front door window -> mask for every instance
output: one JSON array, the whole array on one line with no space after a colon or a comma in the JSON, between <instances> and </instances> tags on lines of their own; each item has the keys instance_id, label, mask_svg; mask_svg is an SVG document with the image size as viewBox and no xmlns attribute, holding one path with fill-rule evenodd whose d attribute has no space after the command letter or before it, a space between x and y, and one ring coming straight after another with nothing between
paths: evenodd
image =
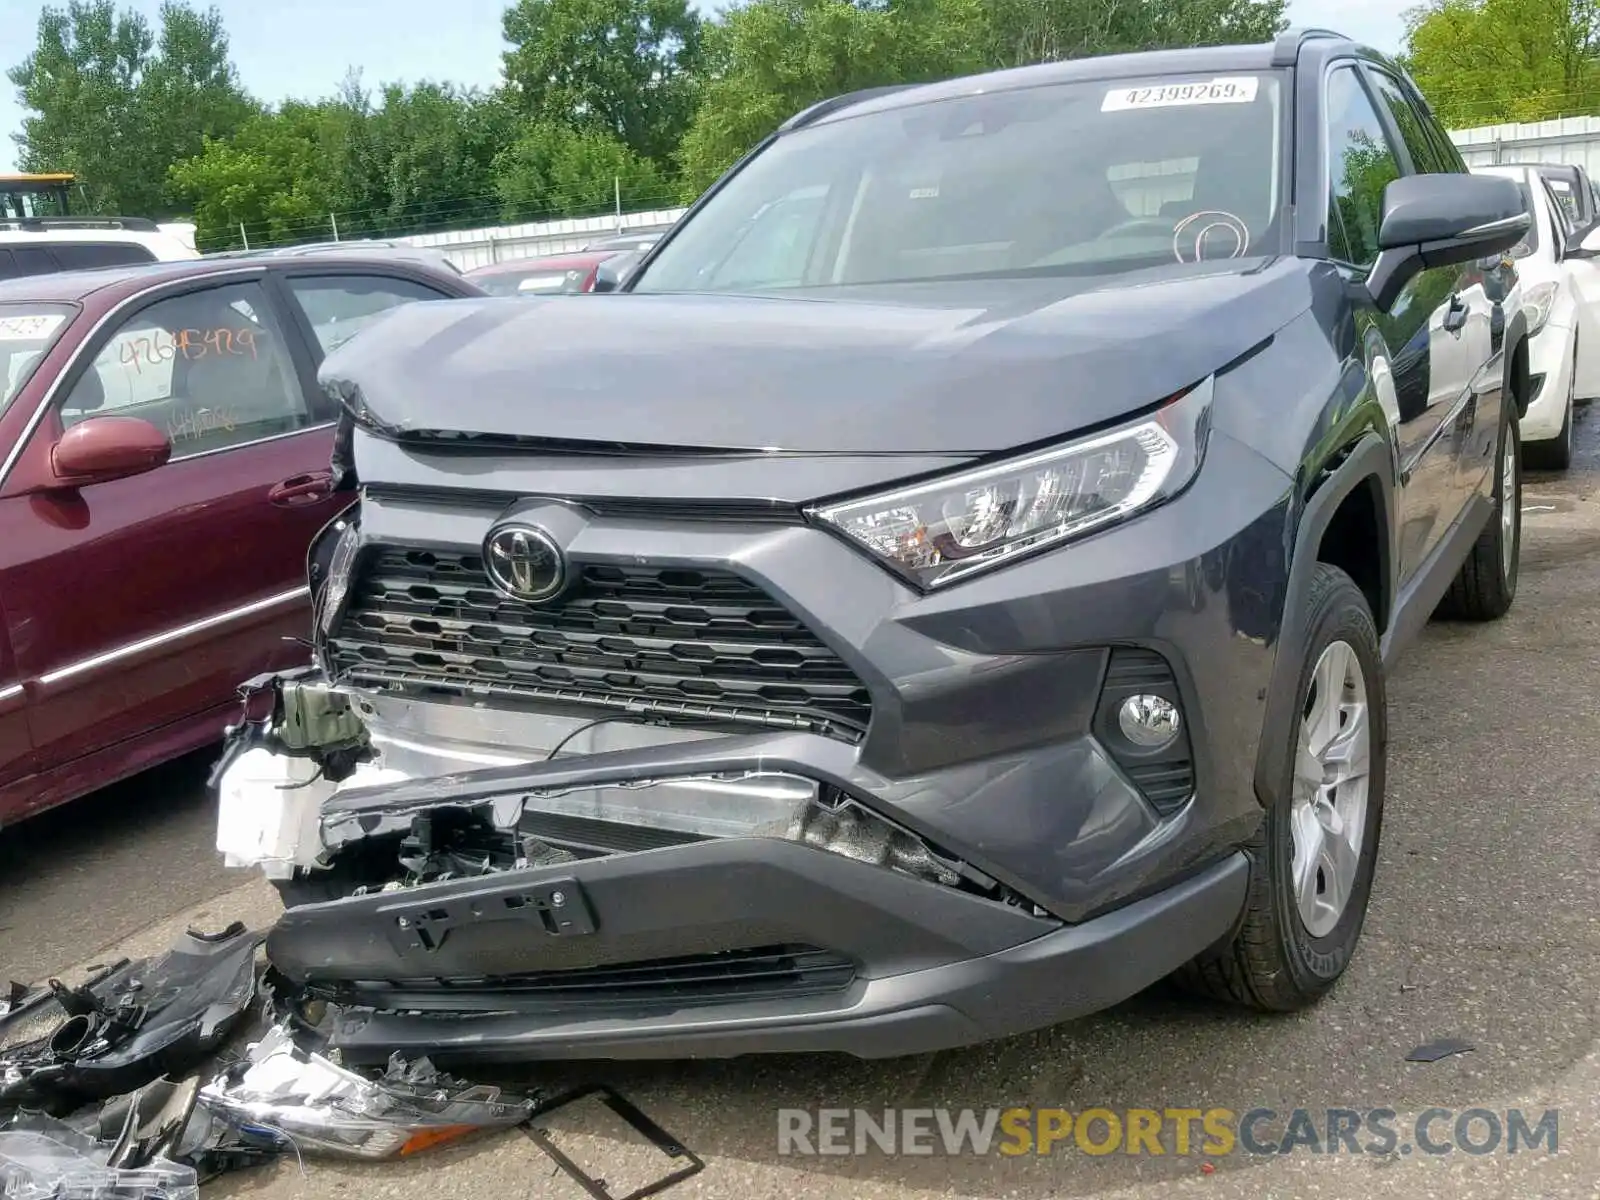
<instances>
[{"instance_id":1,"label":"front door window","mask_svg":"<svg viewBox=\"0 0 1600 1200\"><path fill-rule=\"evenodd\" d=\"M134 416L149 421L170 436L175 460L293 432L318 422L309 410L282 333L259 283L249 282L188 293L160 301L139 311L115 332L63 400L60 415L65 426L100 415Z\"/></svg>"}]
</instances>

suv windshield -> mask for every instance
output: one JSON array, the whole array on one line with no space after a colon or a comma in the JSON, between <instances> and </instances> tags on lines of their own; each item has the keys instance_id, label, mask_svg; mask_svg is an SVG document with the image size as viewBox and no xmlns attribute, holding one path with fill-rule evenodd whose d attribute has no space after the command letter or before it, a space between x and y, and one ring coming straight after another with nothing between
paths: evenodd
<instances>
[{"instance_id":1,"label":"suv windshield","mask_svg":"<svg viewBox=\"0 0 1600 1200\"><path fill-rule=\"evenodd\" d=\"M1164 263L1231 258L1271 248L1277 237L1281 162L1280 78L1273 73L1072 83L986 93L833 120L780 137L734 176L663 246L633 291L746 291L1022 274L1113 274Z\"/></svg>"},{"instance_id":2,"label":"suv windshield","mask_svg":"<svg viewBox=\"0 0 1600 1200\"><path fill-rule=\"evenodd\" d=\"M0 304L0 416L4 413L30 376L35 365L50 348L67 324L73 311L69 306Z\"/></svg>"}]
</instances>

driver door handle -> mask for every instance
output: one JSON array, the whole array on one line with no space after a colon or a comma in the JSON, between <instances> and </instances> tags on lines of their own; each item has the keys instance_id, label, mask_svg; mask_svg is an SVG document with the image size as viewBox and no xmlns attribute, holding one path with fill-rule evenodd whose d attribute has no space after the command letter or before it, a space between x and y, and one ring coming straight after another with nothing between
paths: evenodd
<instances>
[{"instance_id":1,"label":"driver door handle","mask_svg":"<svg viewBox=\"0 0 1600 1200\"><path fill-rule=\"evenodd\" d=\"M268 500L275 505L286 507L296 507L315 503L333 495L333 478L331 472L322 471L291 476L275 485L269 490Z\"/></svg>"},{"instance_id":2,"label":"driver door handle","mask_svg":"<svg viewBox=\"0 0 1600 1200\"><path fill-rule=\"evenodd\" d=\"M1443 321L1443 326L1445 330L1453 334L1459 334L1464 327L1469 313L1468 307L1461 298L1459 293L1453 293L1450 298L1449 306Z\"/></svg>"}]
</instances>

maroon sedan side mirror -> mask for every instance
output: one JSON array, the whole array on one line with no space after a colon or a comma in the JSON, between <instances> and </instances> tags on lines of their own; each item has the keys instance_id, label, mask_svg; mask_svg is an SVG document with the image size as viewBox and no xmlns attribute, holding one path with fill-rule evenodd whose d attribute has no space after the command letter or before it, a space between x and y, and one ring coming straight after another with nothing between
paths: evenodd
<instances>
[{"instance_id":1,"label":"maroon sedan side mirror","mask_svg":"<svg viewBox=\"0 0 1600 1200\"><path fill-rule=\"evenodd\" d=\"M143 419L121 416L100 416L84 420L70 427L51 449L51 465L56 478L64 486L81 486L123 478L147 472L166 464L172 453L171 441L161 429Z\"/></svg>"}]
</instances>

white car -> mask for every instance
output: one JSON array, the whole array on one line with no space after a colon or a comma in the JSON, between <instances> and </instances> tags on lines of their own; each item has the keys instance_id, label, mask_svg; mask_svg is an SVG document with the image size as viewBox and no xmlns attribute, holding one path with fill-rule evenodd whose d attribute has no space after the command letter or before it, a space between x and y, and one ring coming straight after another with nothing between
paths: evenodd
<instances>
[{"instance_id":1,"label":"white car","mask_svg":"<svg viewBox=\"0 0 1600 1200\"><path fill-rule=\"evenodd\" d=\"M1573 411L1576 399L1600 397L1600 266L1581 247L1577 239L1585 232L1572 228L1566 209L1535 165L1474 166L1474 172L1512 177L1520 184L1534 224L1514 251L1528 321L1531 397L1520 426L1525 459L1530 466L1565 470L1571 459Z\"/></svg>"},{"instance_id":2,"label":"white car","mask_svg":"<svg viewBox=\"0 0 1600 1200\"><path fill-rule=\"evenodd\" d=\"M32 217L0 219L0 280L70 270L88 270L153 262L187 260L200 257L191 240L186 242L181 227L162 228L148 219L119 217Z\"/></svg>"}]
</instances>

